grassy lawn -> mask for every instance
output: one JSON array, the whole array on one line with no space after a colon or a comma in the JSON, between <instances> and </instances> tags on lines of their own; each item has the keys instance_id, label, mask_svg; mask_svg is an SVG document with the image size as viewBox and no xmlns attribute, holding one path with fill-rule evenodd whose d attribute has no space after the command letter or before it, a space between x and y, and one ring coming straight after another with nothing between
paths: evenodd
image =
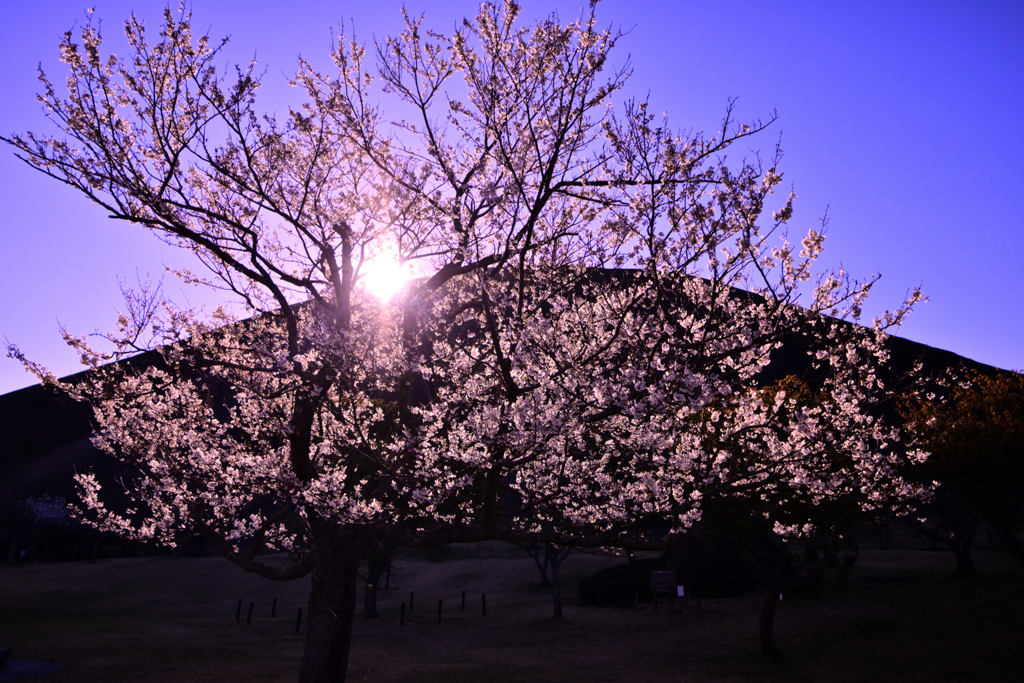
<instances>
[{"instance_id":1,"label":"grassy lawn","mask_svg":"<svg viewBox=\"0 0 1024 683\"><path fill-rule=\"evenodd\" d=\"M552 621L550 592L541 587L534 562L517 548L487 544L426 553L407 551L399 557L393 578L399 586L380 593L380 619L366 621L357 615L350 670L350 681L482 682L633 681L1020 681L1024 673L1024 571L1002 554L978 552L976 561L983 578L965 581L950 579L954 559L947 553L905 550L865 551L843 585L827 587L818 598L786 598L779 608L776 641L787 655L775 662L759 656L754 596L725 600L704 600L699 611L691 605L670 615L664 603L656 614L650 604L639 610L583 606L575 596L579 578L622 560L574 553L563 566L565 619ZM16 657L61 662L66 668L46 680L118 683L201 681L295 681L305 636L293 634L297 609L304 608L308 579L281 585L247 574L220 558L155 557L0 567L0 646L12 647ZM415 609L399 627L399 604L415 591ZM437 598L444 599L443 623L437 624ZM244 625L249 602L256 602L251 625ZM242 621L234 621L238 599L243 599ZM467 590L467 611L460 611L461 590ZM487 593L487 616L481 615L481 593ZM271 600L277 597L277 617L270 618Z\"/></svg>"}]
</instances>

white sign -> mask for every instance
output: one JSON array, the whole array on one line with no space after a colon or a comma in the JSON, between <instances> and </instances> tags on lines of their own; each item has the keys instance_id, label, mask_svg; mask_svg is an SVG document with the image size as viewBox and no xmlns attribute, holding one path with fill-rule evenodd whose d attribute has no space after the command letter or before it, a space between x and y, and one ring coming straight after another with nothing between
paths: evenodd
<instances>
[{"instance_id":1,"label":"white sign","mask_svg":"<svg viewBox=\"0 0 1024 683\"><path fill-rule=\"evenodd\" d=\"M677 596L680 597L684 597L685 592L684 590L684 586L680 585L678 586L677 587Z\"/></svg>"}]
</instances>

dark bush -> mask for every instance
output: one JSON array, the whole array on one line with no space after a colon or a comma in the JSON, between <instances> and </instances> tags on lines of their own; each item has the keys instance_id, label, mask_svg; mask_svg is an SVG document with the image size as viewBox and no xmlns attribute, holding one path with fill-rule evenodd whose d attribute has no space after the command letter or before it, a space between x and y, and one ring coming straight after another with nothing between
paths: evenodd
<instances>
[{"instance_id":1,"label":"dark bush","mask_svg":"<svg viewBox=\"0 0 1024 683\"><path fill-rule=\"evenodd\" d=\"M592 605L629 607L635 600L648 601L654 598L650 588L650 575L655 563L653 559L641 559L630 565L621 565L605 568L581 580L579 586L580 597L585 602Z\"/></svg>"}]
</instances>

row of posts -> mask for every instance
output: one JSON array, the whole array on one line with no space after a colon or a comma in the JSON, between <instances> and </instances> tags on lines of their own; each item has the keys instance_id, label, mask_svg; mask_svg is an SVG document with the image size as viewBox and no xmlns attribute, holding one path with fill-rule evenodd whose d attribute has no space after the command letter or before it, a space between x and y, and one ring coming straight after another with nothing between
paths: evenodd
<instances>
[{"instance_id":1,"label":"row of posts","mask_svg":"<svg viewBox=\"0 0 1024 683\"><path fill-rule=\"evenodd\" d=\"M247 626L251 624L255 601L250 601L245 622ZM295 634L299 634L301 625L303 609L299 608L295 625ZM406 610L406 603L402 601L400 609L400 626L404 626ZM443 611L443 599L438 599L437 623L441 623ZM243 603L243 599L238 600L235 620L240 622ZM486 616L487 612L486 599L486 594L482 594L481 599L482 615ZM461 596L461 611L465 611L466 605L466 591L463 590ZM414 593L410 591L409 602L409 612L413 612L414 602ZM276 617L276 610L277 598L275 597L272 602L271 613L271 618Z\"/></svg>"},{"instance_id":2,"label":"row of posts","mask_svg":"<svg viewBox=\"0 0 1024 683\"><path fill-rule=\"evenodd\" d=\"M250 626L254 608L254 601L250 601L246 618L246 625ZM303 610L299 607L295 625L295 634L299 634L301 623ZM239 599L236 611L236 621L240 621L243 603L243 599ZM275 597L272 602L271 614L271 618L276 617L276 608L277 598Z\"/></svg>"},{"instance_id":3,"label":"row of posts","mask_svg":"<svg viewBox=\"0 0 1024 683\"><path fill-rule=\"evenodd\" d=\"M437 623L441 623L443 611L443 599L438 599ZM402 602L400 608L400 626L404 626L406 607L406 603ZM486 594L481 594L481 600L482 616L486 617L487 612L486 603ZM465 611L466 605L466 591L463 590L461 596L461 611ZM413 612L414 602L414 593L410 591L409 604L409 612Z\"/></svg>"}]
</instances>

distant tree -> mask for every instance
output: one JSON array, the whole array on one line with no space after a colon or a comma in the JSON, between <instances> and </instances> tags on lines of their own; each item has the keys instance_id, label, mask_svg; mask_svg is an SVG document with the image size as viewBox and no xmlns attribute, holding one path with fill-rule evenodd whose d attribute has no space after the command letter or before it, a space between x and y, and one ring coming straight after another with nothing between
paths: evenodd
<instances>
[{"instance_id":1,"label":"distant tree","mask_svg":"<svg viewBox=\"0 0 1024 683\"><path fill-rule=\"evenodd\" d=\"M196 254L208 272L182 276L232 294L248 319L181 309L145 291L130 296L108 355L65 333L92 371L77 383L63 383L10 347L31 371L93 405L98 446L137 468L127 512L107 508L96 476L80 474L84 516L105 531L171 544L198 532L244 570L282 581L313 574L301 681L343 681L346 673L361 556L370 543L417 547L490 539L575 546L660 547L651 529L683 529L701 518L706 501L751 500L773 538L809 533L817 506L852 497L865 508L903 502L918 491L893 474L902 457L894 432L872 417L871 407L885 392L874 371L886 361L885 336L920 295L866 329L855 325L871 283L830 272L810 282L824 234L811 229L796 247L785 238L794 195L769 207L779 183L778 158L728 161L725 150L768 125L735 123L731 108L714 136L675 132L633 100L616 116L609 107L628 74L608 67L617 34L595 29L594 7L566 26L553 16L527 28L515 26L519 8L511 0L499 9L489 4L449 36L427 31L410 17L402 34L375 44L376 69L365 62L364 48L340 35L330 76L302 60L295 81L308 101L281 121L258 110L256 65L225 71L216 65L220 44L192 37L188 13L170 13L154 43L134 17L126 22L130 58L103 57L97 26L87 21L79 44L67 33L60 52L70 71L65 96L43 75L43 102L61 134L3 137L29 165L85 194L112 214ZM780 388L767 395L756 385L780 347L793 338L808 346L804 364L831 398L802 405ZM418 272L399 297L383 301L362 286L373 261L387 252ZM136 370L107 360L155 346L163 363ZM289 551L298 561L281 569L260 559L265 550ZM390 96L407 119L390 123L375 101Z\"/></svg>"},{"instance_id":2,"label":"distant tree","mask_svg":"<svg viewBox=\"0 0 1024 683\"><path fill-rule=\"evenodd\" d=\"M926 538L935 547L940 544L952 551L956 562L955 576L959 578L969 578L977 575L973 553L973 543L979 526L983 521L980 511L974 506L958 491L956 486L948 484L944 485L940 482L926 504L922 505L913 513L902 518L902 522ZM934 476L939 468L929 468L921 471L924 476Z\"/></svg>"},{"instance_id":3,"label":"distant tree","mask_svg":"<svg viewBox=\"0 0 1024 683\"><path fill-rule=\"evenodd\" d=\"M553 618L558 619L563 617L562 607L560 571L562 563L573 550L569 547L560 547L554 543L549 542L541 544L536 543L528 544L518 544L534 561L540 571L542 585L552 588L553 610ZM551 579L547 578L550 570Z\"/></svg>"},{"instance_id":4,"label":"distant tree","mask_svg":"<svg viewBox=\"0 0 1024 683\"><path fill-rule=\"evenodd\" d=\"M987 521L1006 549L1024 566L1024 552L1017 536L1024 526L1024 375L1014 372L1000 372L990 376L976 371L963 372L963 380L953 386L948 399L942 401L934 395L920 395L905 404L905 415L909 421L908 431L915 443L931 452L932 456L920 466L920 476L940 482L931 505L924 510L932 512L932 520L911 515L907 522L928 537L953 549L957 557L957 576L971 576L975 574L971 550L971 542L978 524Z\"/></svg>"},{"instance_id":5,"label":"distant tree","mask_svg":"<svg viewBox=\"0 0 1024 683\"><path fill-rule=\"evenodd\" d=\"M19 511L21 520L13 535L6 559L9 564L18 560L18 546L26 536L28 540L22 559L32 560L41 534L45 532L65 529L71 525L71 520L66 499L46 492L38 496L30 496L15 504Z\"/></svg>"},{"instance_id":6,"label":"distant tree","mask_svg":"<svg viewBox=\"0 0 1024 683\"><path fill-rule=\"evenodd\" d=\"M71 522L66 499L60 496L54 496L47 492L39 496L31 496L19 502L18 506L26 517L34 524L44 527L53 528L63 528L69 526Z\"/></svg>"},{"instance_id":7,"label":"distant tree","mask_svg":"<svg viewBox=\"0 0 1024 683\"><path fill-rule=\"evenodd\" d=\"M548 544L530 543L517 544L533 559L540 573L541 583L544 587L551 587L551 582L548 575L549 569L550 555L548 551Z\"/></svg>"}]
</instances>

